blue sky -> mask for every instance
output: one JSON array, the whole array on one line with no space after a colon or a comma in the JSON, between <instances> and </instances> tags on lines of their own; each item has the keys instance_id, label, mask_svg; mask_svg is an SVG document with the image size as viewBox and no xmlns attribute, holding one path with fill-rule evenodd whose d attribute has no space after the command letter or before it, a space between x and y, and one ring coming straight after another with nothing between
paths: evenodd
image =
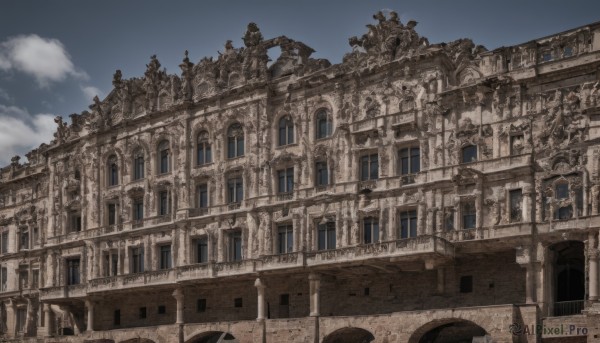
<instances>
[{"instance_id":1,"label":"blue sky","mask_svg":"<svg viewBox=\"0 0 600 343\"><path fill-rule=\"evenodd\" d=\"M432 43L450 41L460 38L470 38L489 49L516 44L600 20L600 1L522 1L508 0L498 1L468 0L440 1L425 0L417 1L368 0L318 1L251 1L247 0L195 1L114 0L94 1L68 0L58 1L5 0L0 3L0 165L5 165L14 154L21 154L51 139L55 126L52 119L56 114L67 118L69 114L87 109L94 94L105 95L110 91L112 76L116 69L121 69L124 77L142 76L151 55L156 54L168 72L178 73L184 50L189 50L192 61L197 62L204 56L216 56L226 40L231 39L237 47L242 46L241 38L248 22L256 22L266 38L282 35L301 41L316 50L314 57L327 59L336 64L349 49L348 38L366 32L365 25L373 22L372 15L379 10L396 10L404 23L413 18L418 22L417 31Z\"/></svg>"}]
</instances>

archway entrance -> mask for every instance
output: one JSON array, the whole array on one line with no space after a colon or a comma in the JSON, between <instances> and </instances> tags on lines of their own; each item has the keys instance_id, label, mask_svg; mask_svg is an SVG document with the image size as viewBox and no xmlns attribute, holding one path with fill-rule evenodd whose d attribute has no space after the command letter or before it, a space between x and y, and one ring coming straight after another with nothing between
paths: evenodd
<instances>
[{"instance_id":1,"label":"archway entrance","mask_svg":"<svg viewBox=\"0 0 600 343\"><path fill-rule=\"evenodd\" d=\"M324 338L323 343L368 343L374 341L374 337L369 331L359 328L354 328L350 327L348 328L339 329L328 335Z\"/></svg>"},{"instance_id":2,"label":"archway entrance","mask_svg":"<svg viewBox=\"0 0 600 343\"><path fill-rule=\"evenodd\" d=\"M554 245L550 248L554 253L553 265L554 277L554 301L553 316L563 316L580 314L584 304L585 294L585 267L584 244L578 241L565 241Z\"/></svg>"},{"instance_id":3,"label":"archway entrance","mask_svg":"<svg viewBox=\"0 0 600 343\"><path fill-rule=\"evenodd\" d=\"M203 333L192 338L186 343L240 343L232 334L225 332L218 331L209 332Z\"/></svg>"},{"instance_id":4,"label":"archway entrance","mask_svg":"<svg viewBox=\"0 0 600 343\"><path fill-rule=\"evenodd\" d=\"M458 320L448 319L450 320L437 321L427 324L416 331L413 334L409 340L409 343L468 343L479 342L483 343L491 341L485 330L476 324L472 322L464 320Z\"/></svg>"}]
</instances>

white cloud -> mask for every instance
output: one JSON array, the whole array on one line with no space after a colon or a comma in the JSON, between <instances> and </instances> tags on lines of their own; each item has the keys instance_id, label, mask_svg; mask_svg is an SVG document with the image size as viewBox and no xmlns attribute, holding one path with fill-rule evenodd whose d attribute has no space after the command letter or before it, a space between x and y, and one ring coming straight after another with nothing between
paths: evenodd
<instances>
[{"instance_id":1,"label":"white cloud","mask_svg":"<svg viewBox=\"0 0 600 343\"><path fill-rule=\"evenodd\" d=\"M82 91L85 95L87 100L91 102L95 96L98 96L101 100L103 97L103 93L97 87L91 86L81 86Z\"/></svg>"},{"instance_id":2,"label":"white cloud","mask_svg":"<svg viewBox=\"0 0 600 343\"><path fill-rule=\"evenodd\" d=\"M29 35L23 35L11 38L4 42L0 43L0 69L6 71L17 70L34 77L40 87L48 87L51 82L55 82L62 81L69 76L80 79L89 79L88 75L83 71L77 69L74 65L69 55L64 46L59 40L43 38L34 34Z\"/></svg>"},{"instance_id":3,"label":"white cloud","mask_svg":"<svg viewBox=\"0 0 600 343\"><path fill-rule=\"evenodd\" d=\"M23 155L32 149L37 147L42 143L49 143L53 137L56 127L54 120L54 116L50 114L41 114L31 115L24 109L14 106L5 106L0 104L0 167L4 167L10 163L10 159L15 155Z\"/></svg>"}]
</instances>

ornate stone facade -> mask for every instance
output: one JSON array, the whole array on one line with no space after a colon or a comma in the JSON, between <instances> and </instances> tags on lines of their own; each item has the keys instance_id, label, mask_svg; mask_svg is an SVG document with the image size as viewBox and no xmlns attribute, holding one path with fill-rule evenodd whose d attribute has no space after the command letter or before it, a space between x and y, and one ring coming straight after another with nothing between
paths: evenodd
<instances>
[{"instance_id":1,"label":"ornate stone facade","mask_svg":"<svg viewBox=\"0 0 600 343\"><path fill-rule=\"evenodd\" d=\"M467 39L433 45L415 31L416 22L401 23L396 13L377 13L364 36L349 38L352 49L339 65L311 57L312 48L284 36L266 40L255 23L249 24L240 48L228 41L217 59L205 58L194 64L185 51L180 75L167 74L153 55L142 78L126 79L116 70L110 94L67 122L57 116L55 139L28 153L26 164L17 156L0 173L0 331L6 340L61 342L459 342L534 342L597 341L600 334L600 306L598 302L598 248L600 176L600 26L593 24L516 46L489 51ZM271 62L266 51L279 47L281 56ZM534 327L553 328L564 324L568 334Z\"/></svg>"}]
</instances>

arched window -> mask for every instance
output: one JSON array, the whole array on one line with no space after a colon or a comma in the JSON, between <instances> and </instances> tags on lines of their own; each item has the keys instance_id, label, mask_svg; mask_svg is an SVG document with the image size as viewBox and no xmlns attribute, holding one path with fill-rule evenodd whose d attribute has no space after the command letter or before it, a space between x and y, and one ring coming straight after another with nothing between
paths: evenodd
<instances>
[{"instance_id":1,"label":"arched window","mask_svg":"<svg viewBox=\"0 0 600 343\"><path fill-rule=\"evenodd\" d=\"M118 161L116 155L111 155L108 159L108 184L109 186L113 186L118 185Z\"/></svg>"},{"instance_id":2,"label":"arched window","mask_svg":"<svg viewBox=\"0 0 600 343\"><path fill-rule=\"evenodd\" d=\"M198 134L197 139L197 165L201 165L213 162L212 161L212 153L211 146L209 140L209 136L207 131L203 131Z\"/></svg>"},{"instance_id":3,"label":"arched window","mask_svg":"<svg viewBox=\"0 0 600 343\"><path fill-rule=\"evenodd\" d=\"M332 133L332 121L331 117L326 109L319 109L316 115L316 138L319 139L329 137Z\"/></svg>"},{"instance_id":4,"label":"arched window","mask_svg":"<svg viewBox=\"0 0 600 343\"><path fill-rule=\"evenodd\" d=\"M228 158L232 158L244 155L244 134L242 126L238 122L230 126L227 133L228 145Z\"/></svg>"},{"instance_id":5,"label":"arched window","mask_svg":"<svg viewBox=\"0 0 600 343\"><path fill-rule=\"evenodd\" d=\"M164 141L161 141L158 147L159 168L159 172L160 174L167 173L170 171L170 165L169 161L170 157L169 142L166 140L162 140Z\"/></svg>"},{"instance_id":6,"label":"arched window","mask_svg":"<svg viewBox=\"0 0 600 343\"><path fill-rule=\"evenodd\" d=\"M279 146L282 146L294 143L294 126L293 122L289 116L285 116L280 119L279 124Z\"/></svg>"},{"instance_id":7,"label":"arched window","mask_svg":"<svg viewBox=\"0 0 600 343\"><path fill-rule=\"evenodd\" d=\"M133 156L133 160L134 180L144 179L144 153L142 149L138 149L134 152Z\"/></svg>"}]
</instances>

